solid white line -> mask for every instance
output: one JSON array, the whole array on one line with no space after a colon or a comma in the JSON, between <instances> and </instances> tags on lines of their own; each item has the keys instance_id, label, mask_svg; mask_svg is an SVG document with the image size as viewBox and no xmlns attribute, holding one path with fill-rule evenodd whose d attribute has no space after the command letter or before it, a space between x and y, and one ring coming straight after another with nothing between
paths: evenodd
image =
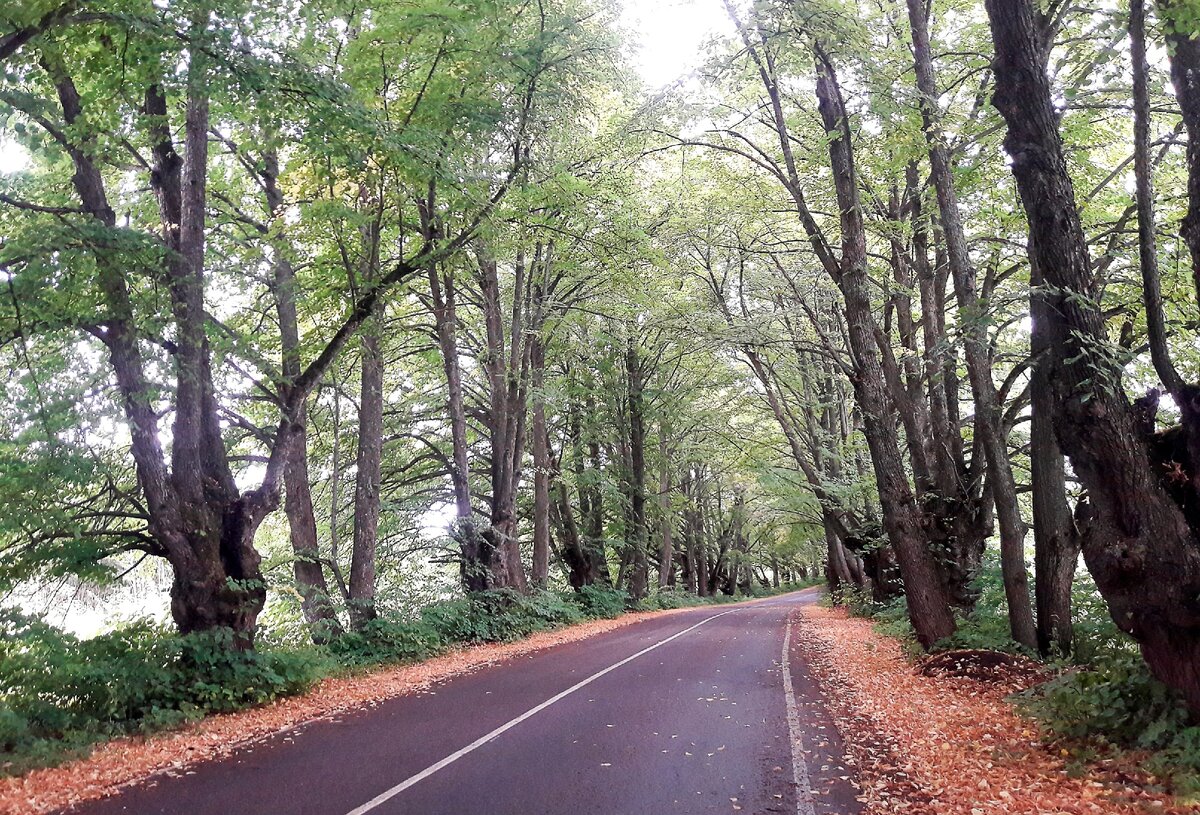
<instances>
[{"instance_id":1,"label":"solid white line","mask_svg":"<svg viewBox=\"0 0 1200 815\"><path fill-rule=\"evenodd\" d=\"M799 721L798 712L791 676L789 649L790 651L791 619L789 612L786 625L782 654L783 681L791 746L794 781L796 785L796 815L815 815L809 774L807 764L803 754L803 736Z\"/></svg>"},{"instance_id":2,"label":"solid white line","mask_svg":"<svg viewBox=\"0 0 1200 815\"><path fill-rule=\"evenodd\" d=\"M486 734L351 811L346 815L363 815L428 777L453 763L526 720L603 676L715 619L735 612L740 609L734 609L711 616L652 645L584 679Z\"/></svg>"}]
</instances>

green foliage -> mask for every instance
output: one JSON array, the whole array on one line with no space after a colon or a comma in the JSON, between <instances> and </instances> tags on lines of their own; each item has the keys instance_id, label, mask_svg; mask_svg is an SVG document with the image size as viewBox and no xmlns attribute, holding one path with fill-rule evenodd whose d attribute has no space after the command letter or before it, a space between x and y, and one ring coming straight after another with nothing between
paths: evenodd
<instances>
[{"instance_id":1,"label":"green foliage","mask_svg":"<svg viewBox=\"0 0 1200 815\"><path fill-rule=\"evenodd\" d=\"M1085 754L1127 749L1153 751L1141 761L1145 769L1168 783L1178 795L1200 794L1200 726L1191 725L1182 697L1154 678L1141 657L1135 652L1107 655L1085 667L1074 669L1019 696L1018 705L1025 714L1035 719L1053 736L1070 741Z\"/></svg>"},{"instance_id":2,"label":"green foliage","mask_svg":"<svg viewBox=\"0 0 1200 815\"><path fill-rule=\"evenodd\" d=\"M575 594L573 599L577 602L587 617L600 619L617 617L625 611L628 601L628 594L621 590L605 586L592 584L584 586Z\"/></svg>"},{"instance_id":3,"label":"green foliage","mask_svg":"<svg viewBox=\"0 0 1200 815\"><path fill-rule=\"evenodd\" d=\"M1135 642L1115 625L1104 601L1089 574L1083 573L1077 575L1072 590L1073 625L1075 637L1075 648L1071 658L1073 663L1085 666L1099 664L1124 657L1137 657L1140 653Z\"/></svg>"},{"instance_id":4,"label":"green foliage","mask_svg":"<svg viewBox=\"0 0 1200 815\"><path fill-rule=\"evenodd\" d=\"M355 667L394 663L415 662L433 655L443 650L443 641L431 626L421 623L403 623L380 618L369 621L360 631L346 632L326 647L341 665Z\"/></svg>"},{"instance_id":5,"label":"green foliage","mask_svg":"<svg viewBox=\"0 0 1200 815\"><path fill-rule=\"evenodd\" d=\"M1071 738L1098 738L1121 745L1145 748L1165 748L1187 721L1186 710L1178 696L1152 677L1143 660L1135 655L1108 658L1086 667L1074 669L1032 690L1022 697L1022 707L1056 735Z\"/></svg>"},{"instance_id":6,"label":"green foliage","mask_svg":"<svg viewBox=\"0 0 1200 815\"><path fill-rule=\"evenodd\" d=\"M839 604L843 605L852 616L861 617L876 617L885 611L887 604L880 603L875 600L870 590L852 586L843 586L836 600Z\"/></svg>"},{"instance_id":7,"label":"green foliage","mask_svg":"<svg viewBox=\"0 0 1200 815\"><path fill-rule=\"evenodd\" d=\"M968 613L960 617L958 627L953 635L937 643L934 650L979 649L1032 655L1029 650L1022 647L1012 639L1002 572L997 554L989 550L985 555L980 573L973 582L973 587L979 598L974 608Z\"/></svg>"},{"instance_id":8,"label":"green foliage","mask_svg":"<svg viewBox=\"0 0 1200 815\"><path fill-rule=\"evenodd\" d=\"M5 771L20 772L28 762L41 763L57 753L122 733L148 731L202 717L206 713L230 711L303 691L328 670L328 660L311 650L268 650L249 652L234 649L231 630L181 636L145 621L84 641L34 619L11 612L0 613L0 743L6 751L23 756Z\"/></svg>"},{"instance_id":9,"label":"green foliage","mask_svg":"<svg viewBox=\"0 0 1200 815\"><path fill-rule=\"evenodd\" d=\"M581 621L586 617L580 605L555 592L543 591L527 596L510 590L497 590L478 593L468 597L437 603L424 609L421 614L422 621L445 643L472 643L513 641L533 633Z\"/></svg>"},{"instance_id":10,"label":"green foliage","mask_svg":"<svg viewBox=\"0 0 1200 815\"><path fill-rule=\"evenodd\" d=\"M637 610L645 611L683 608L704 605L708 603L708 598L699 597L694 594L677 589L667 589L654 594L650 595L637 604Z\"/></svg>"}]
</instances>

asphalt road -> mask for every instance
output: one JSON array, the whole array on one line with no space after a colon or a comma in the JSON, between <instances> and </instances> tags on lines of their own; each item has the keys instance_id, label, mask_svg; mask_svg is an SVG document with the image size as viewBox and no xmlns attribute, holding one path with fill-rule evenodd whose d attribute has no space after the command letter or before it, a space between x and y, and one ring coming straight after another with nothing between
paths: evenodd
<instances>
[{"instance_id":1,"label":"asphalt road","mask_svg":"<svg viewBox=\"0 0 1200 815\"><path fill-rule=\"evenodd\" d=\"M838 737L805 664L794 647L790 617L815 595L805 592L742 604L702 608L657 618L516 659L446 681L427 693L396 698L333 720L323 720L248 747L223 760L196 765L186 775L154 777L117 795L70 810L85 815L169 813L175 815L647 815L710 813L849 815L859 812L852 772L843 765Z\"/></svg>"}]
</instances>

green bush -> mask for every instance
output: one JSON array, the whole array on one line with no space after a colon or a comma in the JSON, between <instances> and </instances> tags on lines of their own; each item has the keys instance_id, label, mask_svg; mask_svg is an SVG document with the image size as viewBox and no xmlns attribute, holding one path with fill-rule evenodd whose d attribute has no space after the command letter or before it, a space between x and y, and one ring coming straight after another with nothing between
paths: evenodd
<instances>
[{"instance_id":1,"label":"green bush","mask_svg":"<svg viewBox=\"0 0 1200 815\"><path fill-rule=\"evenodd\" d=\"M589 586L577 592L542 591L527 595L501 589L428 605L415 622L378 619L322 648L284 644L267 632L258 638L258 651L237 651L229 629L182 636L164 627L143 620L85 641L34 618L0 609L0 750L4 755L0 775L18 773L84 752L95 742L125 733L147 732L198 719L209 713L231 711L301 692L340 666L355 668L420 660L456 643L506 642L587 619L617 617L629 605L626 592L603 586ZM744 599L739 597L700 598L682 591L669 590L651 596L638 605L643 608L680 608Z\"/></svg>"},{"instance_id":2,"label":"green bush","mask_svg":"<svg viewBox=\"0 0 1200 815\"><path fill-rule=\"evenodd\" d=\"M1134 748L1153 751L1144 763L1145 769L1167 781L1178 795L1200 795L1200 727L1190 726L1187 710L1180 695L1153 678L1141 657L1135 653L1120 651L1106 656L1087 667L1071 671L1018 696L1021 711L1037 720L1052 735L1092 747Z\"/></svg>"},{"instance_id":3,"label":"green bush","mask_svg":"<svg viewBox=\"0 0 1200 815\"><path fill-rule=\"evenodd\" d=\"M361 631L346 632L326 647L340 664L357 667L392 663L413 662L432 656L443 649L443 643L437 632L428 624L395 622L379 618L367 622Z\"/></svg>"},{"instance_id":4,"label":"green bush","mask_svg":"<svg viewBox=\"0 0 1200 815\"><path fill-rule=\"evenodd\" d=\"M23 717L7 707L0 707L0 752L13 752L30 740L31 733L28 721Z\"/></svg>"},{"instance_id":5,"label":"green bush","mask_svg":"<svg viewBox=\"0 0 1200 815\"><path fill-rule=\"evenodd\" d=\"M1083 572L1077 575L1072 587L1072 609L1075 649L1070 659L1076 664L1090 665L1139 656L1140 652L1135 641L1117 628L1104 601L1089 574Z\"/></svg>"},{"instance_id":6,"label":"green bush","mask_svg":"<svg viewBox=\"0 0 1200 815\"><path fill-rule=\"evenodd\" d=\"M534 633L581 621L586 617L580 605L554 592L542 591L526 596L508 589L476 593L472 596L434 604L422 610L422 621L434 631L444 643L506 642L516 640Z\"/></svg>"},{"instance_id":7,"label":"green bush","mask_svg":"<svg viewBox=\"0 0 1200 815\"><path fill-rule=\"evenodd\" d=\"M669 588L648 596L637 605L638 609L647 611L683 608L703 605L707 604L708 600L686 591L675 588Z\"/></svg>"},{"instance_id":8,"label":"green bush","mask_svg":"<svg viewBox=\"0 0 1200 815\"><path fill-rule=\"evenodd\" d=\"M628 594L622 590L600 585L588 585L583 587L570 598L579 605L585 616L592 618L614 618L625 612L629 599Z\"/></svg>"},{"instance_id":9,"label":"green bush","mask_svg":"<svg viewBox=\"0 0 1200 815\"><path fill-rule=\"evenodd\" d=\"M1177 732L1183 730L1187 720L1187 712L1179 696L1152 677L1144 662L1139 656L1129 655L1106 659L1086 668L1071 671L1031 690L1021 697L1021 707L1058 736L1081 739L1098 738L1120 745L1152 749L1166 747Z\"/></svg>"},{"instance_id":10,"label":"green bush","mask_svg":"<svg viewBox=\"0 0 1200 815\"><path fill-rule=\"evenodd\" d=\"M233 710L303 691L325 672L324 661L310 650L241 652L231 648L233 633L228 630L181 636L144 621L85 641L33 619L11 612L0 612L0 743L9 751L38 753L49 744L79 745L128 732L151 730L180 723L209 713Z\"/></svg>"},{"instance_id":11,"label":"green bush","mask_svg":"<svg viewBox=\"0 0 1200 815\"><path fill-rule=\"evenodd\" d=\"M852 616L861 617L875 617L886 611L886 604L876 602L870 590L851 585L842 587L838 599Z\"/></svg>"}]
</instances>

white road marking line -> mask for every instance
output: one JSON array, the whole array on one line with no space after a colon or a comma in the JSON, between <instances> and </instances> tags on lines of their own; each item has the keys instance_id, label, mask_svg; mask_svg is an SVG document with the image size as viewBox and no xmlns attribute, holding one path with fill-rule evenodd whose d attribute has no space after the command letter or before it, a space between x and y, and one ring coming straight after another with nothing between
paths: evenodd
<instances>
[{"instance_id":1,"label":"white road marking line","mask_svg":"<svg viewBox=\"0 0 1200 815\"><path fill-rule=\"evenodd\" d=\"M347 815L364 815L409 788L470 753L526 720L605 675L717 618L734 613L740 609L734 609L713 615L650 646L592 675L505 723L460 749L347 813Z\"/></svg>"},{"instance_id":2,"label":"white road marking line","mask_svg":"<svg viewBox=\"0 0 1200 815\"><path fill-rule=\"evenodd\" d=\"M791 677L790 656L791 615L789 611L786 624L782 655L783 681L786 703L787 717L790 736L794 781L796 785L796 815L815 815L811 789L811 783L807 765L803 753L803 736L800 726L796 701Z\"/></svg>"}]
</instances>

